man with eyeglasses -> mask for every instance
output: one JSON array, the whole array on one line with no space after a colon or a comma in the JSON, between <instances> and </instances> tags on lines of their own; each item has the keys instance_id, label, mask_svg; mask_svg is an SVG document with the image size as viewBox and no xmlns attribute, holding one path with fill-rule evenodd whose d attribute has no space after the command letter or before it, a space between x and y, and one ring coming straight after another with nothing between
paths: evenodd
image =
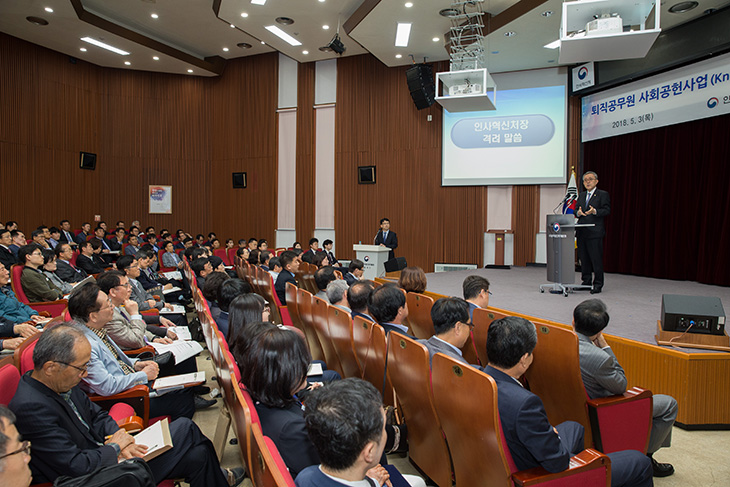
<instances>
[{"instance_id":1,"label":"man with eyeglasses","mask_svg":"<svg viewBox=\"0 0 730 487\"><path fill-rule=\"evenodd\" d=\"M21 437L14 424L15 420L15 416L6 406L0 405L0 485L7 487L28 487L31 482L31 472L28 465L30 461L30 441L21 441Z\"/></svg>"},{"instance_id":2,"label":"man with eyeglasses","mask_svg":"<svg viewBox=\"0 0 730 487\"><path fill-rule=\"evenodd\" d=\"M476 275L470 275L465 278L462 284L463 296L469 307L469 318L472 319L474 310L478 308L487 308L489 303L489 299L491 292L489 291L490 283L486 278Z\"/></svg>"},{"instance_id":3,"label":"man with eyeglasses","mask_svg":"<svg viewBox=\"0 0 730 487\"><path fill-rule=\"evenodd\" d=\"M604 283L603 260L603 239L605 235L604 218L610 214L610 198L608 192L597 189L598 177L594 171L588 171L583 176L583 184L586 190L580 193L577 202L576 216L578 217L578 224L592 224L593 226L576 228L577 245L579 258L581 262L582 285L591 287L591 294L601 293Z\"/></svg>"},{"instance_id":4,"label":"man with eyeglasses","mask_svg":"<svg viewBox=\"0 0 730 487\"><path fill-rule=\"evenodd\" d=\"M46 330L38 340L33 355L34 368L21 378L17 391L9 406L16 416L18 431L33 444L33 453L30 464L34 483L52 482L61 475L76 477L90 473L99 467L112 465L121 460L144 456L149 445L137 444L134 438L118 426L116 422L78 387L79 382L92 373L94 352L85 332L77 324L63 323ZM225 487L238 484L243 476L241 470L227 471L221 469L213 446L192 421L186 418L178 418L169 423L173 448L148 462L156 484L165 479L185 478L192 487ZM100 301L105 301L107 297L91 284L87 284L76 292L98 292Z\"/></svg>"},{"instance_id":5,"label":"man with eyeglasses","mask_svg":"<svg viewBox=\"0 0 730 487\"><path fill-rule=\"evenodd\" d=\"M461 350L469 337L472 326L468 303L463 299L455 297L437 299L431 310L431 318L434 325L435 334L427 340L417 340L428 349L430 362L436 353L442 353L464 364L469 364L463 357Z\"/></svg>"}]
</instances>

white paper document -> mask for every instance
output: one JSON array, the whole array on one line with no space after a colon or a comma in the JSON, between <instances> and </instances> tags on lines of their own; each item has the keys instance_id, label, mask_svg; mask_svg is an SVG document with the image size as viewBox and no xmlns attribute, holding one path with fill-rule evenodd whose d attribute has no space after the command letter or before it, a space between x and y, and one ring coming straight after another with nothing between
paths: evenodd
<instances>
[{"instance_id":1,"label":"white paper document","mask_svg":"<svg viewBox=\"0 0 730 487\"><path fill-rule=\"evenodd\" d=\"M176 365L183 361L195 356L204 350L198 341L187 341L177 340L170 344L152 343L149 345L153 346L157 354L162 354L168 351L172 352L172 353L175 358L175 363Z\"/></svg>"},{"instance_id":2,"label":"white paper document","mask_svg":"<svg viewBox=\"0 0 730 487\"><path fill-rule=\"evenodd\" d=\"M154 381L153 389L158 391L163 390L177 388L181 388L189 384L197 384L205 382L205 371L199 371L194 373L182 374L159 378Z\"/></svg>"},{"instance_id":3,"label":"white paper document","mask_svg":"<svg viewBox=\"0 0 730 487\"><path fill-rule=\"evenodd\" d=\"M189 328L185 327L179 327L175 326L177 327L169 327L168 330L172 330L177 336L179 341L180 340L187 341L193 340L192 339Z\"/></svg>"},{"instance_id":4,"label":"white paper document","mask_svg":"<svg viewBox=\"0 0 730 487\"><path fill-rule=\"evenodd\" d=\"M173 287L169 289L164 289L162 290L163 294L168 294L181 291L181 288L177 287Z\"/></svg>"},{"instance_id":5,"label":"white paper document","mask_svg":"<svg viewBox=\"0 0 730 487\"><path fill-rule=\"evenodd\" d=\"M171 279L182 280L182 276L180 271L168 271L170 272L165 272L161 274L167 279Z\"/></svg>"},{"instance_id":6,"label":"white paper document","mask_svg":"<svg viewBox=\"0 0 730 487\"><path fill-rule=\"evenodd\" d=\"M138 433L134 436L136 444L144 445L148 448L147 452L143 458L146 462L173 448L169 427L169 423L167 418L155 423L144 430Z\"/></svg>"},{"instance_id":7,"label":"white paper document","mask_svg":"<svg viewBox=\"0 0 730 487\"><path fill-rule=\"evenodd\" d=\"M159 312L161 314L185 314L185 307L181 305L168 303L172 306L172 309L168 309L166 306L160 309Z\"/></svg>"}]
</instances>

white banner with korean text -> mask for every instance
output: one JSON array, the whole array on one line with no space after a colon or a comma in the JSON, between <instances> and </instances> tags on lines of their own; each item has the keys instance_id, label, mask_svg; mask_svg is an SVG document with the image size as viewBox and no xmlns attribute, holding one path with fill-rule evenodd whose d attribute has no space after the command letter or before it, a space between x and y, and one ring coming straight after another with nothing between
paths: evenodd
<instances>
[{"instance_id":1,"label":"white banner with korean text","mask_svg":"<svg viewBox=\"0 0 730 487\"><path fill-rule=\"evenodd\" d=\"M730 113L730 54L726 54L592 95L582 97L582 138L583 142L705 118L726 114Z\"/></svg>"}]
</instances>

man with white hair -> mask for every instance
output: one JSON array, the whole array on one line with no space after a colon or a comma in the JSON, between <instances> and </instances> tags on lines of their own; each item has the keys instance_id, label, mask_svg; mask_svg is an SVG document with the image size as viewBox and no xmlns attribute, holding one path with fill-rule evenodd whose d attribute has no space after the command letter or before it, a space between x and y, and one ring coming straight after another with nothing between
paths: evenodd
<instances>
[{"instance_id":1,"label":"man with white hair","mask_svg":"<svg viewBox=\"0 0 730 487\"><path fill-rule=\"evenodd\" d=\"M341 279L337 279L332 281L327 285L326 290L327 297L331 305L339 308L345 311L349 314L351 314L351 309L347 306L348 304L347 292L349 287L346 281Z\"/></svg>"}]
</instances>

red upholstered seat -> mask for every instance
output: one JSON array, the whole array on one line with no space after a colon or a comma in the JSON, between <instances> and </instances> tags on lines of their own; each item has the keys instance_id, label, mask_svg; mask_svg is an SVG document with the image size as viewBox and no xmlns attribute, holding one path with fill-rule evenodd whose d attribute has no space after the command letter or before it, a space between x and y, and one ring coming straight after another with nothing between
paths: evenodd
<instances>
[{"instance_id":1,"label":"red upholstered seat","mask_svg":"<svg viewBox=\"0 0 730 487\"><path fill-rule=\"evenodd\" d=\"M0 404L7 405L13 397L17 389L18 383L20 379L20 374L18 369L14 363L12 356L8 356L0 360Z\"/></svg>"}]
</instances>

